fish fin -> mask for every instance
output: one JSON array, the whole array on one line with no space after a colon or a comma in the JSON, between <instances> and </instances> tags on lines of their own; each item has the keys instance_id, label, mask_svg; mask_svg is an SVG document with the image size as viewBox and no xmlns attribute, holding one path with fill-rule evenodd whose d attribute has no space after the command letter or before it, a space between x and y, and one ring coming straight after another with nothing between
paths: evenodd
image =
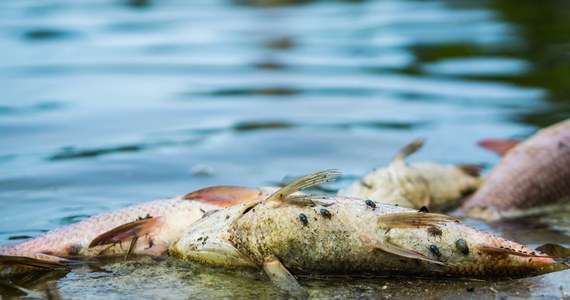
<instances>
[{"instance_id":1,"label":"fish fin","mask_svg":"<svg viewBox=\"0 0 570 300\"><path fill-rule=\"evenodd\" d=\"M421 139L416 139L407 145L399 151L393 159L392 162L399 161L404 161L405 158L419 150L423 145L425 140Z\"/></svg>"},{"instance_id":2,"label":"fish fin","mask_svg":"<svg viewBox=\"0 0 570 300\"><path fill-rule=\"evenodd\" d=\"M182 198L186 200L195 200L216 205L222 207L226 207L248 201L259 200L263 200L263 192L257 189L237 186L214 186L195 191L187 194Z\"/></svg>"},{"instance_id":3,"label":"fish fin","mask_svg":"<svg viewBox=\"0 0 570 300\"><path fill-rule=\"evenodd\" d=\"M56 285L54 281L53 281L46 283L46 284L44 288L44 293L46 297L45 299L50 300L62 300L63 298Z\"/></svg>"},{"instance_id":4,"label":"fish fin","mask_svg":"<svg viewBox=\"0 0 570 300\"><path fill-rule=\"evenodd\" d=\"M399 256L408 258L421 260L433 263L444 266L448 266L443 262L431 259L423 254L419 252L413 250L407 249L397 246L393 244L388 241L384 242L379 240L375 240L372 244L373 249L377 249L385 252Z\"/></svg>"},{"instance_id":5,"label":"fish fin","mask_svg":"<svg viewBox=\"0 0 570 300\"><path fill-rule=\"evenodd\" d=\"M480 177L480 173L482 168L482 165L474 164L463 164L459 165L456 165L456 167L466 174L473 177Z\"/></svg>"},{"instance_id":6,"label":"fish fin","mask_svg":"<svg viewBox=\"0 0 570 300\"><path fill-rule=\"evenodd\" d=\"M403 213L400 213L384 215L377 217L378 222L384 225L389 228L401 228L424 227L428 227L430 226L444 223L457 221L457 219L445 215L420 212L407 212Z\"/></svg>"},{"instance_id":7,"label":"fish fin","mask_svg":"<svg viewBox=\"0 0 570 300\"><path fill-rule=\"evenodd\" d=\"M263 264L263 268L266 273L274 284L281 289L289 293L294 296L298 296L304 292L301 286L295 278L286 268L279 260L277 257L272 255L265 258Z\"/></svg>"},{"instance_id":8,"label":"fish fin","mask_svg":"<svg viewBox=\"0 0 570 300\"><path fill-rule=\"evenodd\" d=\"M562 262L569 266L570 262L570 249L567 248L558 244L554 244L550 243L548 244L544 244L536 248L537 251L540 251L548 255L553 257L557 260Z\"/></svg>"},{"instance_id":9,"label":"fish fin","mask_svg":"<svg viewBox=\"0 0 570 300\"><path fill-rule=\"evenodd\" d=\"M7 297L6 299L13 299L10 297L18 297L18 299L21 299L21 297L28 296L28 298L30 294L34 294L32 291L20 286L8 281L2 280L0 278L0 295Z\"/></svg>"},{"instance_id":10,"label":"fish fin","mask_svg":"<svg viewBox=\"0 0 570 300\"><path fill-rule=\"evenodd\" d=\"M513 148L523 140L513 139L485 139L478 142L478 145L486 149L496 153L501 156L504 156L507 152Z\"/></svg>"},{"instance_id":11,"label":"fish fin","mask_svg":"<svg viewBox=\"0 0 570 300\"><path fill-rule=\"evenodd\" d=\"M55 259L59 257L52 256L54 259L47 259L37 258L24 256L10 255L0 255L0 263L4 264L17 265L27 266L36 268L40 269L53 270L69 270L71 265L75 264L79 264L79 262L63 259Z\"/></svg>"},{"instance_id":12,"label":"fish fin","mask_svg":"<svg viewBox=\"0 0 570 300\"><path fill-rule=\"evenodd\" d=\"M124 256L124 260L127 260L130 255L132 252L134 248L136 243L138 240L138 236L134 236L131 240L129 247L125 255Z\"/></svg>"},{"instance_id":13,"label":"fish fin","mask_svg":"<svg viewBox=\"0 0 570 300\"><path fill-rule=\"evenodd\" d=\"M325 206L329 206L333 204L328 202L320 201L321 200L329 199L331 195L327 195L323 194L322 195L316 194L309 194L307 195L291 195L287 197L287 202L289 203L296 204L304 206L318 206L316 205Z\"/></svg>"},{"instance_id":14,"label":"fish fin","mask_svg":"<svg viewBox=\"0 0 570 300\"><path fill-rule=\"evenodd\" d=\"M138 220L121 225L102 234L94 238L89 245L89 249L90 248L102 245L113 244L118 243L140 237L145 235L151 231L157 224L161 217L150 217L144 219Z\"/></svg>"},{"instance_id":15,"label":"fish fin","mask_svg":"<svg viewBox=\"0 0 570 300\"><path fill-rule=\"evenodd\" d=\"M519 252L515 250L493 246L491 245L482 244L477 246L478 251L484 252L488 254L503 255L503 256L510 255L525 257L531 257L550 258L554 258L554 257L540 253L537 253L533 252L529 253Z\"/></svg>"},{"instance_id":16,"label":"fish fin","mask_svg":"<svg viewBox=\"0 0 570 300\"><path fill-rule=\"evenodd\" d=\"M276 201L280 202L285 201L290 195L294 193L308 188L319 184L328 182L333 181L340 177L341 173L336 169L329 169L307 175L287 185L268 197L266 201Z\"/></svg>"}]
</instances>

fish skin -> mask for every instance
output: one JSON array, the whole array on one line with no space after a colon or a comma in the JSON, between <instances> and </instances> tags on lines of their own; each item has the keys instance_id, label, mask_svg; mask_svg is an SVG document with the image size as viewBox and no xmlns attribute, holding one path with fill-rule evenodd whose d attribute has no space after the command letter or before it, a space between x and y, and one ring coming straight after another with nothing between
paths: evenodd
<instances>
[{"instance_id":1,"label":"fish skin","mask_svg":"<svg viewBox=\"0 0 570 300\"><path fill-rule=\"evenodd\" d=\"M416 140L400 151L393 161L386 166L375 170L363 176L354 182L347 188L338 192L338 196L343 196L374 200L383 203L418 209L424 205L434 211L444 211L454 206L468 194L474 191L481 185L482 181L477 172L468 173L462 166L456 166L426 162L410 164L406 163L404 159L422 147L423 140Z\"/></svg>"},{"instance_id":2,"label":"fish skin","mask_svg":"<svg viewBox=\"0 0 570 300\"><path fill-rule=\"evenodd\" d=\"M523 142L512 148L492 171L484 183L471 198L463 204L462 210L471 217L493 220L509 217L518 217L535 213L551 208L556 209L558 204L570 199L570 118L541 130Z\"/></svg>"},{"instance_id":3,"label":"fish skin","mask_svg":"<svg viewBox=\"0 0 570 300\"><path fill-rule=\"evenodd\" d=\"M247 194L242 193L234 196L239 197L232 202L224 198L222 202L212 201L211 196L207 199L199 199L196 192L187 195L152 201L97 215L73 224L57 228L37 237L12 246L16 250L41 253L62 256L80 256L119 255L127 253L131 239L112 245L104 245L89 247L90 243L97 237L102 234L127 223L150 216L156 220L148 233L138 239L132 250L132 254L156 256L163 254L174 241L178 239L185 228L203 216L206 212L222 208L230 205L268 196L259 189L251 189L236 187L231 187L235 189L247 189ZM193 195L194 199L188 199L188 195Z\"/></svg>"},{"instance_id":4,"label":"fish skin","mask_svg":"<svg viewBox=\"0 0 570 300\"><path fill-rule=\"evenodd\" d=\"M360 199L344 197L332 197L325 199L320 197L314 201L319 204L314 207L288 204L274 205L268 202L245 203L219 211L192 224L170 250L171 254L209 265L230 269L239 268L261 268L265 258L273 256L278 258L291 273L306 275L391 275L396 274L429 277L472 277L479 278L509 276L531 276L567 268L553 259L522 245L490 234L452 220L438 221L437 225L441 231L441 235L431 235L426 226L413 226L409 228L390 228L380 222L382 216L404 213L422 214L436 218L450 218L445 216L420 212L406 208L377 203L375 210ZM377 249L377 243L389 243L419 253L429 259L440 262L446 266L427 261L405 257ZM485 246L510 248L531 253L535 252L537 257L527 257L478 251L479 246ZM458 239L465 239L470 251L465 255L455 244ZM330 219L320 214L320 209L325 207L331 213ZM429 249L432 244L439 248L440 255L436 256ZM307 217L308 223L302 222L298 216L302 213Z\"/></svg>"}]
</instances>

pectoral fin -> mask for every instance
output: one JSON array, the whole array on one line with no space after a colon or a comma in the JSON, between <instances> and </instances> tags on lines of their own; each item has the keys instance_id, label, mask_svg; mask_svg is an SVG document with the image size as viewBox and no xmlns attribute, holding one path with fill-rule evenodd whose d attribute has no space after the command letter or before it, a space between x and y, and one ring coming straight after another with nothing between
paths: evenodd
<instances>
[{"instance_id":1,"label":"pectoral fin","mask_svg":"<svg viewBox=\"0 0 570 300\"><path fill-rule=\"evenodd\" d=\"M272 255L267 257L264 259L263 268L266 273L269 277L273 283L281 289L286 291L290 293L294 296L298 296L303 293L303 289L294 277L283 265L278 258Z\"/></svg>"},{"instance_id":2,"label":"pectoral fin","mask_svg":"<svg viewBox=\"0 0 570 300\"><path fill-rule=\"evenodd\" d=\"M482 244L477 246L477 249L488 254L497 255L504 255L502 256L511 255L525 257L531 257L550 258L554 258L554 256L545 255L540 253L533 252L527 253L529 252L523 252L517 251L513 249L502 248L494 246Z\"/></svg>"},{"instance_id":3,"label":"pectoral fin","mask_svg":"<svg viewBox=\"0 0 570 300\"><path fill-rule=\"evenodd\" d=\"M259 200L263 200L264 193L258 189L236 186L215 186L202 189L186 194L182 199L191 200L197 200L199 201L217 205L221 207L226 207L248 201Z\"/></svg>"},{"instance_id":4,"label":"pectoral fin","mask_svg":"<svg viewBox=\"0 0 570 300\"><path fill-rule=\"evenodd\" d=\"M340 177L341 173L335 169L330 169L314 173L313 173L297 180L282 188L267 198L266 202L275 201L280 202L287 201L287 197L294 193L308 188L316 185L328 182L333 181Z\"/></svg>"},{"instance_id":5,"label":"pectoral fin","mask_svg":"<svg viewBox=\"0 0 570 300\"><path fill-rule=\"evenodd\" d=\"M147 218L131 222L121 225L102 234L93 239L89 245L89 248L102 245L112 244L119 243L130 240L136 239L147 234L159 223L160 217L150 217Z\"/></svg>"},{"instance_id":6,"label":"pectoral fin","mask_svg":"<svg viewBox=\"0 0 570 300\"><path fill-rule=\"evenodd\" d=\"M448 265L443 262L431 259L419 252L412 250L403 248L395 245L387 241L381 241L377 240L372 243L372 247L379 250L395 255L408 258L421 260L429 262L440 265L444 266Z\"/></svg>"},{"instance_id":7,"label":"pectoral fin","mask_svg":"<svg viewBox=\"0 0 570 300\"><path fill-rule=\"evenodd\" d=\"M378 222L384 225L389 228L404 228L423 227L427 227L440 224L457 221L457 219L445 215L420 212L407 212L405 213L400 213L384 215L378 217Z\"/></svg>"}]
</instances>

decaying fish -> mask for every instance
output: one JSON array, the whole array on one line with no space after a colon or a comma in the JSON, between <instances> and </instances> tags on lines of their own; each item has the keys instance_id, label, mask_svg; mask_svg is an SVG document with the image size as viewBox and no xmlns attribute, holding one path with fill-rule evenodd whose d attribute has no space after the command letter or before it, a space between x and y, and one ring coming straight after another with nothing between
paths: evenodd
<instances>
[{"instance_id":1,"label":"decaying fish","mask_svg":"<svg viewBox=\"0 0 570 300\"><path fill-rule=\"evenodd\" d=\"M152 201L91 217L80 222L52 230L40 236L10 247L12 253L7 255L19 255L13 251L22 251L23 255L29 252L43 253L60 256L73 256L122 255L137 254L157 256L165 252L189 225L211 211L246 201L262 199L268 196L261 190L242 187L224 186L217 186L196 191L183 196Z\"/></svg>"},{"instance_id":2,"label":"decaying fish","mask_svg":"<svg viewBox=\"0 0 570 300\"><path fill-rule=\"evenodd\" d=\"M445 210L456 205L458 201L477 189L483 180L479 176L479 167L472 165L461 165L457 166L432 163L421 163L409 164L405 162L405 158L419 149L423 144L423 140L416 140L401 150L388 166L375 170L359 179L346 189L339 191L338 195L367 199L410 208L428 207L432 210Z\"/></svg>"},{"instance_id":3,"label":"decaying fish","mask_svg":"<svg viewBox=\"0 0 570 300\"><path fill-rule=\"evenodd\" d=\"M500 141L492 140L483 141L482 145L501 154L506 154L479 189L462 207L469 216L489 220L493 220L505 217L516 217L560 208L560 203L570 201L570 119L539 131L528 139L518 144L513 140Z\"/></svg>"},{"instance_id":4,"label":"decaying fish","mask_svg":"<svg viewBox=\"0 0 570 300\"><path fill-rule=\"evenodd\" d=\"M209 265L225 268L263 268L274 283L292 293L300 293L301 287L291 274L308 275L362 275L369 274L384 275L397 274L423 276L460 277L530 276L565 269L565 265L543 253L465 225L450 217L380 203L368 200L337 196L300 195L294 196L294 192L337 178L340 174L335 170L327 170L304 177L283 188L263 201L247 202L218 211L192 224L170 250L171 254Z\"/></svg>"}]
</instances>

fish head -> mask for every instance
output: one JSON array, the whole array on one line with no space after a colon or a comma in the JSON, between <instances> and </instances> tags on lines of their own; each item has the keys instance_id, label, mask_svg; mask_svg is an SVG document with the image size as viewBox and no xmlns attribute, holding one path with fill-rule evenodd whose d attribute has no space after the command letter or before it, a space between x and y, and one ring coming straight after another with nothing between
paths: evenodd
<instances>
[{"instance_id":1,"label":"fish head","mask_svg":"<svg viewBox=\"0 0 570 300\"><path fill-rule=\"evenodd\" d=\"M481 278L490 277L510 276L517 277L536 275L566 269L565 265L560 263L553 257L541 252L466 225L450 217L442 215L417 212L386 215L379 218L380 226L384 228L387 232L383 238L383 246L387 251L400 256L422 260L433 265L430 271L446 276L463 277L477 277Z\"/></svg>"},{"instance_id":2,"label":"fish head","mask_svg":"<svg viewBox=\"0 0 570 300\"><path fill-rule=\"evenodd\" d=\"M211 212L207 214L201 219L193 223L184 231L180 237L169 249L170 254L189 260L213 266L229 269L243 267L251 267L256 266L250 260L238 251L230 241L230 234L228 231L232 224L245 213L260 203L260 201L251 201Z\"/></svg>"}]
</instances>

